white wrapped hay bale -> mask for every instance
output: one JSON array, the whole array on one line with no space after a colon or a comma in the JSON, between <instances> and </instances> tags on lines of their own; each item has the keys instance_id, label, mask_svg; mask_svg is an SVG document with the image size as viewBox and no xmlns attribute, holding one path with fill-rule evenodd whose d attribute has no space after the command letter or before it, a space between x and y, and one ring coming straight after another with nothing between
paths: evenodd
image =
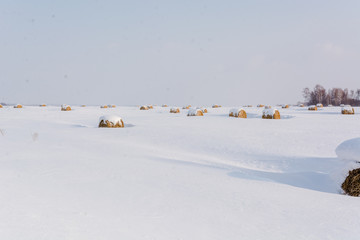
<instances>
[{"instance_id":1,"label":"white wrapped hay bale","mask_svg":"<svg viewBox=\"0 0 360 240\"><path fill-rule=\"evenodd\" d=\"M199 109L189 109L187 116L203 116L203 112Z\"/></svg>"},{"instance_id":2,"label":"white wrapped hay bale","mask_svg":"<svg viewBox=\"0 0 360 240\"><path fill-rule=\"evenodd\" d=\"M120 116L113 115L107 115L100 117L99 122L99 128L104 128L102 127L109 128L122 128L124 127L124 123Z\"/></svg>"},{"instance_id":3,"label":"white wrapped hay bale","mask_svg":"<svg viewBox=\"0 0 360 240\"><path fill-rule=\"evenodd\" d=\"M173 107L170 109L170 113L180 113L180 109L178 108Z\"/></svg>"},{"instance_id":4,"label":"white wrapped hay bale","mask_svg":"<svg viewBox=\"0 0 360 240\"><path fill-rule=\"evenodd\" d=\"M64 104L62 105L61 106L61 111L71 111L72 110L70 106L65 104Z\"/></svg>"},{"instance_id":5,"label":"white wrapped hay bale","mask_svg":"<svg viewBox=\"0 0 360 240\"><path fill-rule=\"evenodd\" d=\"M350 115L355 114L354 108L353 108L349 105L344 105L341 109L341 113L344 114Z\"/></svg>"},{"instance_id":6,"label":"white wrapped hay bale","mask_svg":"<svg viewBox=\"0 0 360 240\"><path fill-rule=\"evenodd\" d=\"M229 117L245 118L247 118L247 114L246 114L245 110L237 108L232 108L234 109L230 109L229 113Z\"/></svg>"},{"instance_id":7,"label":"white wrapped hay bale","mask_svg":"<svg viewBox=\"0 0 360 240\"><path fill-rule=\"evenodd\" d=\"M271 106L266 106L262 113L262 118L265 119L280 119L280 114L278 110L276 109L271 108Z\"/></svg>"}]
</instances>

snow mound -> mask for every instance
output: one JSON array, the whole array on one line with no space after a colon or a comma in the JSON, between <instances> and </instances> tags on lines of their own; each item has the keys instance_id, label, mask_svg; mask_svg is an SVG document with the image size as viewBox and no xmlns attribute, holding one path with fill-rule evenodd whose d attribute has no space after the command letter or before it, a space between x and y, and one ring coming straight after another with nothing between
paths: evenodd
<instances>
[{"instance_id":1,"label":"snow mound","mask_svg":"<svg viewBox=\"0 0 360 240\"><path fill-rule=\"evenodd\" d=\"M338 146L335 151L339 159L341 159L347 161L351 161L360 162L360 138L355 138L353 139L352 139L345 141Z\"/></svg>"}]
</instances>

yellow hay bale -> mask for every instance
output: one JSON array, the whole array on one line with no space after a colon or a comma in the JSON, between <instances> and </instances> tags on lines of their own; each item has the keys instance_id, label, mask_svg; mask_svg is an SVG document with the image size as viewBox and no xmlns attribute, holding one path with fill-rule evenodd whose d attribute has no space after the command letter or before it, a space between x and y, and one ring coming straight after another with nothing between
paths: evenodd
<instances>
[{"instance_id":1,"label":"yellow hay bale","mask_svg":"<svg viewBox=\"0 0 360 240\"><path fill-rule=\"evenodd\" d=\"M0 108L4 108L3 107L0 103Z\"/></svg>"},{"instance_id":2,"label":"yellow hay bale","mask_svg":"<svg viewBox=\"0 0 360 240\"><path fill-rule=\"evenodd\" d=\"M311 111L317 111L318 110L317 106L313 105L312 105L308 107L308 110Z\"/></svg>"},{"instance_id":3,"label":"yellow hay bale","mask_svg":"<svg viewBox=\"0 0 360 240\"><path fill-rule=\"evenodd\" d=\"M220 108L221 106L222 105L218 105L216 104L211 107L213 108Z\"/></svg>"},{"instance_id":4,"label":"yellow hay bale","mask_svg":"<svg viewBox=\"0 0 360 240\"><path fill-rule=\"evenodd\" d=\"M269 108L268 109L264 109L263 112L262 119L280 119L280 114L278 110L277 109L273 109Z\"/></svg>"},{"instance_id":5,"label":"yellow hay bale","mask_svg":"<svg viewBox=\"0 0 360 240\"><path fill-rule=\"evenodd\" d=\"M111 105L111 108L116 108L116 105Z\"/></svg>"},{"instance_id":6,"label":"yellow hay bale","mask_svg":"<svg viewBox=\"0 0 360 240\"><path fill-rule=\"evenodd\" d=\"M46 104L41 104L40 107L46 107Z\"/></svg>"},{"instance_id":7,"label":"yellow hay bale","mask_svg":"<svg viewBox=\"0 0 360 240\"><path fill-rule=\"evenodd\" d=\"M97 127L102 128L122 128L124 127L124 123L122 119L120 117L114 116L104 116L100 118L99 126Z\"/></svg>"},{"instance_id":8,"label":"yellow hay bale","mask_svg":"<svg viewBox=\"0 0 360 240\"><path fill-rule=\"evenodd\" d=\"M149 110L149 107L147 106L142 106L141 105L140 110Z\"/></svg>"},{"instance_id":9,"label":"yellow hay bale","mask_svg":"<svg viewBox=\"0 0 360 240\"><path fill-rule=\"evenodd\" d=\"M229 112L229 117L243 118L247 118L247 115L245 111L246 110L240 109L233 108L235 109L231 109Z\"/></svg>"},{"instance_id":10,"label":"yellow hay bale","mask_svg":"<svg viewBox=\"0 0 360 240\"><path fill-rule=\"evenodd\" d=\"M164 104L163 103L162 107L168 107L168 105Z\"/></svg>"},{"instance_id":11,"label":"yellow hay bale","mask_svg":"<svg viewBox=\"0 0 360 240\"><path fill-rule=\"evenodd\" d=\"M286 105L282 105L282 108L285 109L289 108L289 105L287 103Z\"/></svg>"},{"instance_id":12,"label":"yellow hay bale","mask_svg":"<svg viewBox=\"0 0 360 240\"><path fill-rule=\"evenodd\" d=\"M264 105L262 104L258 104L257 107L264 107Z\"/></svg>"},{"instance_id":13,"label":"yellow hay bale","mask_svg":"<svg viewBox=\"0 0 360 240\"><path fill-rule=\"evenodd\" d=\"M188 116L203 116L203 112L199 109L190 109L187 115Z\"/></svg>"},{"instance_id":14,"label":"yellow hay bale","mask_svg":"<svg viewBox=\"0 0 360 240\"><path fill-rule=\"evenodd\" d=\"M153 106L151 105L146 106L149 108L147 109L153 109Z\"/></svg>"},{"instance_id":15,"label":"yellow hay bale","mask_svg":"<svg viewBox=\"0 0 360 240\"><path fill-rule=\"evenodd\" d=\"M13 107L15 108L20 108L24 107L20 104L18 104Z\"/></svg>"},{"instance_id":16,"label":"yellow hay bale","mask_svg":"<svg viewBox=\"0 0 360 240\"><path fill-rule=\"evenodd\" d=\"M61 107L61 111L71 111L72 110L70 106L68 105L62 105Z\"/></svg>"},{"instance_id":17,"label":"yellow hay bale","mask_svg":"<svg viewBox=\"0 0 360 240\"><path fill-rule=\"evenodd\" d=\"M341 112L342 114L351 115L355 114L354 108L353 108L349 105L344 105L346 106L342 107Z\"/></svg>"},{"instance_id":18,"label":"yellow hay bale","mask_svg":"<svg viewBox=\"0 0 360 240\"><path fill-rule=\"evenodd\" d=\"M100 106L100 108L108 108L108 106L107 105L104 105Z\"/></svg>"},{"instance_id":19,"label":"yellow hay bale","mask_svg":"<svg viewBox=\"0 0 360 240\"><path fill-rule=\"evenodd\" d=\"M184 106L183 109L190 109L191 107L191 105L186 105L188 106Z\"/></svg>"},{"instance_id":20,"label":"yellow hay bale","mask_svg":"<svg viewBox=\"0 0 360 240\"><path fill-rule=\"evenodd\" d=\"M350 171L344 182L343 182L341 187L347 195L359 197L360 195L360 168L356 169L354 169Z\"/></svg>"},{"instance_id":21,"label":"yellow hay bale","mask_svg":"<svg viewBox=\"0 0 360 240\"><path fill-rule=\"evenodd\" d=\"M180 109L178 108L171 108L170 111L170 113L180 113Z\"/></svg>"}]
</instances>

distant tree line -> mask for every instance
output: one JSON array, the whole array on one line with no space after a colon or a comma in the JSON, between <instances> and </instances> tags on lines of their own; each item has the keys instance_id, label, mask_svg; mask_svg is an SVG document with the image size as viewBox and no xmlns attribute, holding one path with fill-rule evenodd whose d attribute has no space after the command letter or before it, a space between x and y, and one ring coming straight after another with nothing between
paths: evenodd
<instances>
[{"instance_id":1,"label":"distant tree line","mask_svg":"<svg viewBox=\"0 0 360 240\"><path fill-rule=\"evenodd\" d=\"M326 90L324 87L318 84L311 90L308 88L304 88L303 92L303 96L305 100L305 104L310 105L314 105L320 103L324 105L329 105L338 106L342 104L356 106L360 106L360 89L354 90L348 90L347 88L343 89L339 88L334 88Z\"/></svg>"}]
</instances>

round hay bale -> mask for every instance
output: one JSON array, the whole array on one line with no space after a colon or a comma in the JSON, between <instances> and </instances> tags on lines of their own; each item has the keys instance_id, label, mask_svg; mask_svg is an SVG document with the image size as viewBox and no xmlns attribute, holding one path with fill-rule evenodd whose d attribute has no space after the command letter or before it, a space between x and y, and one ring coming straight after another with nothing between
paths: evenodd
<instances>
[{"instance_id":1,"label":"round hay bale","mask_svg":"<svg viewBox=\"0 0 360 240\"><path fill-rule=\"evenodd\" d=\"M299 107L304 107L305 105L304 104L300 104Z\"/></svg>"},{"instance_id":2,"label":"round hay bale","mask_svg":"<svg viewBox=\"0 0 360 240\"><path fill-rule=\"evenodd\" d=\"M46 107L46 104L41 104L40 107Z\"/></svg>"},{"instance_id":3,"label":"round hay bale","mask_svg":"<svg viewBox=\"0 0 360 240\"><path fill-rule=\"evenodd\" d=\"M164 104L163 103L162 107L168 107L168 105Z\"/></svg>"},{"instance_id":4,"label":"round hay bale","mask_svg":"<svg viewBox=\"0 0 360 240\"><path fill-rule=\"evenodd\" d=\"M211 107L213 108L220 108L221 106L222 105L218 105L216 104Z\"/></svg>"},{"instance_id":5,"label":"round hay bale","mask_svg":"<svg viewBox=\"0 0 360 240\"><path fill-rule=\"evenodd\" d=\"M153 106L151 105L146 106L149 108L147 109L153 109Z\"/></svg>"},{"instance_id":6,"label":"round hay bale","mask_svg":"<svg viewBox=\"0 0 360 240\"><path fill-rule=\"evenodd\" d=\"M232 109L230 109L229 113L229 117L245 118L247 118L247 115L245 111L246 110L234 108Z\"/></svg>"},{"instance_id":7,"label":"round hay bale","mask_svg":"<svg viewBox=\"0 0 360 240\"><path fill-rule=\"evenodd\" d=\"M284 109L288 109L289 107L289 105L287 103L286 105L282 105L283 110Z\"/></svg>"},{"instance_id":8,"label":"round hay bale","mask_svg":"<svg viewBox=\"0 0 360 240\"><path fill-rule=\"evenodd\" d=\"M198 109L202 111L204 113L208 113L208 110L206 108L200 107L195 108Z\"/></svg>"},{"instance_id":9,"label":"round hay bale","mask_svg":"<svg viewBox=\"0 0 360 240\"><path fill-rule=\"evenodd\" d=\"M0 103L0 108L4 108L3 107Z\"/></svg>"},{"instance_id":10,"label":"round hay bale","mask_svg":"<svg viewBox=\"0 0 360 240\"><path fill-rule=\"evenodd\" d=\"M349 105L345 105L345 106L341 108L341 112L342 114L351 115L355 114L354 108L353 108Z\"/></svg>"},{"instance_id":11,"label":"round hay bale","mask_svg":"<svg viewBox=\"0 0 360 240\"><path fill-rule=\"evenodd\" d=\"M81 105L81 107L86 107L86 105Z\"/></svg>"},{"instance_id":12,"label":"round hay bale","mask_svg":"<svg viewBox=\"0 0 360 240\"><path fill-rule=\"evenodd\" d=\"M117 105L110 104L106 106L109 108L115 108L116 106Z\"/></svg>"},{"instance_id":13,"label":"round hay bale","mask_svg":"<svg viewBox=\"0 0 360 240\"><path fill-rule=\"evenodd\" d=\"M13 107L15 108L22 108L24 107L20 104L18 104Z\"/></svg>"},{"instance_id":14,"label":"round hay bale","mask_svg":"<svg viewBox=\"0 0 360 240\"><path fill-rule=\"evenodd\" d=\"M360 196L360 168L352 170L351 170L345 180L342 184L342 188L346 194L352 196L356 196L356 197Z\"/></svg>"},{"instance_id":15,"label":"round hay bale","mask_svg":"<svg viewBox=\"0 0 360 240\"><path fill-rule=\"evenodd\" d=\"M317 106L315 107L322 108L323 108L323 104L319 103L315 105Z\"/></svg>"},{"instance_id":16,"label":"round hay bale","mask_svg":"<svg viewBox=\"0 0 360 240\"><path fill-rule=\"evenodd\" d=\"M308 110L311 111L317 111L318 110L317 106L313 105L312 105L308 107Z\"/></svg>"},{"instance_id":17,"label":"round hay bale","mask_svg":"<svg viewBox=\"0 0 360 240\"><path fill-rule=\"evenodd\" d=\"M258 104L257 107L264 107L264 105L262 104Z\"/></svg>"},{"instance_id":18,"label":"round hay bale","mask_svg":"<svg viewBox=\"0 0 360 240\"><path fill-rule=\"evenodd\" d=\"M190 109L191 107L191 105L186 105L188 106L184 106L183 109Z\"/></svg>"},{"instance_id":19,"label":"round hay bale","mask_svg":"<svg viewBox=\"0 0 360 240\"><path fill-rule=\"evenodd\" d=\"M141 106L140 109L141 110L149 110L149 107L144 105L145 106Z\"/></svg>"},{"instance_id":20,"label":"round hay bale","mask_svg":"<svg viewBox=\"0 0 360 240\"><path fill-rule=\"evenodd\" d=\"M203 112L199 109L190 109L188 112L187 116L203 116Z\"/></svg>"},{"instance_id":21,"label":"round hay bale","mask_svg":"<svg viewBox=\"0 0 360 240\"><path fill-rule=\"evenodd\" d=\"M170 111L170 113L180 113L180 109L178 108L171 108Z\"/></svg>"},{"instance_id":22,"label":"round hay bale","mask_svg":"<svg viewBox=\"0 0 360 240\"><path fill-rule=\"evenodd\" d=\"M70 106L65 104L64 103L61 107L61 111L71 111L72 110Z\"/></svg>"},{"instance_id":23,"label":"round hay bale","mask_svg":"<svg viewBox=\"0 0 360 240\"><path fill-rule=\"evenodd\" d=\"M273 109L269 107L263 110L262 119L280 119L280 114L278 110L277 109Z\"/></svg>"},{"instance_id":24,"label":"round hay bale","mask_svg":"<svg viewBox=\"0 0 360 240\"><path fill-rule=\"evenodd\" d=\"M99 122L99 128L122 128L124 127L124 123L121 117L120 117L113 115L108 115L100 117Z\"/></svg>"},{"instance_id":25,"label":"round hay bale","mask_svg":"<svg viewBox=\"0 0 360 240\"><path fill-rule=\"evenodd\" d=\"M100 108L108 108L108 106L107 105L104 105L100 106Z\"/></svg>"}]
</instances>

